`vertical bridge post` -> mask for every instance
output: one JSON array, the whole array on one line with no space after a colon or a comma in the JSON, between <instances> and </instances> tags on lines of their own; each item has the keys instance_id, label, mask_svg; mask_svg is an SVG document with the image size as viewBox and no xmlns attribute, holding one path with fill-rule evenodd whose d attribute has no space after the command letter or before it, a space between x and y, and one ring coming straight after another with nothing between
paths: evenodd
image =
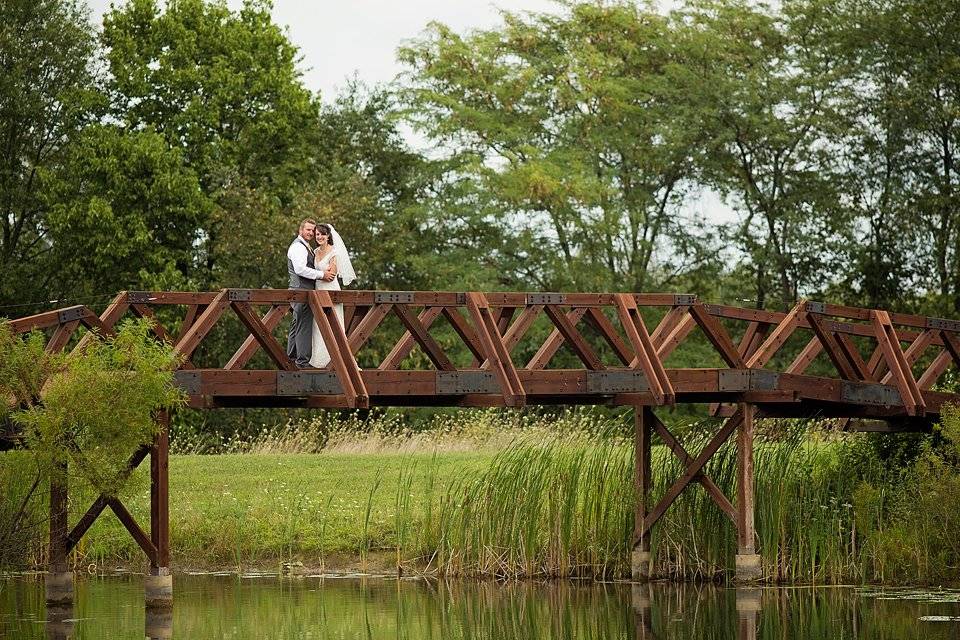
<instances>
[{"instance_id":1,"label":"vertical bridge post","mask_svg":"<svg viewBox=\"0 0 960 640\"><path fill-rule=\"evenodd\" d=\"M170 415L168 411L159 411L156 419L161 429L150 452L151 460L151 506L150 515L151 541L156 550L155 557L151 559L150 569L144 580L145 600L146 607L168 607L172 605L173 595L172 576L170 572L169 515L169 500L168 463Z\"/></svg>"},{"instance_id":2,"label":"vertical bridge post","mask_svg":"<svg viewBox=\"0 0 960 640\"><path fill-rule=\"evenodd\" d=\"M644 531L644 522L648 513L648 501L651 482L651 454L652 412L649 406L637 405L634 408L635 436L634 440L635 448L634 473L635 503L633 547L631 554L631 573L634 580L641 581L648 580L651 576L650 533Z\"/></svg>"},{"instance_id":3,"label":"vertical bridge post","mask_svg":"<svg viewBox=\"0 0 960 640\"><path fill-rule=\"evenodd\" d=\"M68 462L64 459L56 462L50 478L49 519L48 572L45 578L45 599L48 604L61 605L72 604L74 595L73 582L73 574L68 565Z\"/></svg>"},{"instance_id":4,"label":"vertical bridge post","mask_svg":"<svg viewBox=\"0 0 960 640\"><path fill-rule=\"evenodd\" d=\"M755 501L754 468L753 452L754 448L754 428L755 406L748 403L742 403L741 408L743 419L738 431L737 446L737 489L738 493L737 550L735 561L735 581L740 582L749 582L759 580L762 576L762 571L760 555L756 553L754 513Z\"/></svg>"}]
</instances>

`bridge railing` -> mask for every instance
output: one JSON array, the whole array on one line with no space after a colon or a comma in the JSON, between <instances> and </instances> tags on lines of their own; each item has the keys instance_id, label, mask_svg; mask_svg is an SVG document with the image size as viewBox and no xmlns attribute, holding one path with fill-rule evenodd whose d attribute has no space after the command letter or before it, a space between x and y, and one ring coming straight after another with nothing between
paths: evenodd
<instances>
[{"instance_id":1,"label":"bridge railing","mask_svg":"<svg viewBox=\"0 0 960 640\"><path fill-rule=\"evenodd\" d=\"M232 406L265 404L364 407L374 404L520 405L552 402L668 405L678 402L713 402L714 413L729 412L720 403L749 399L787 412L798 403L822 403L821 408L862 407L874 412L921 416L953 395L931 391L949 368L960 363L960 321L803 301L786 313L703 303L690 294L576 293L502 293L399 291L308 291L228 288L217 292L123 292L99 314L81 305L9 321L15 331L47 330L50 350L73 348L87 340L83 328L108 333L126 315L153 318L156 336L173 344L184 360L177 377L194 406ZM279 331L292 303L309 304L332 360L323 370L299 370L289 360ZM228 360L214 359L229 338L237 341ZM342 305L343 323L338 319L337 305ZM214 341L219 349L203 349Z\"/></svg>"}]
</instances>

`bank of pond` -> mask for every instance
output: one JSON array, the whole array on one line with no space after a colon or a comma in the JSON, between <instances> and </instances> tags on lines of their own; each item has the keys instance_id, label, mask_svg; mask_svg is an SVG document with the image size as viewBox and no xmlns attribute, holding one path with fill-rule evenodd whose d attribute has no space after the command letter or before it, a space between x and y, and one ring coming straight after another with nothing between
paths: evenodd
<instances>
[{"instance_id":1,"label":"bank of pond","mask_svg":"<svg viewBox=\"0 0 960 640\"><path fill-rule=\"evenodd\" d=\"M469 438L418 440L416 446L372 447L360 440L321 447L320 453L265 453L280 447L217 455L175 454L170 461L171 560L175 570L265 568L294 574L337 570L394 572L406 575L621 579L630 576L630 549L634 515L633 443L617 424L594 420L527 427L496 443ZM830 432L812 424L770 424L761 428L755 451L757 543L765 582L831 584L951 584L960 576L960 477L956 447L948 429L938 435L880 440L874 435ZM732 576L736 544L733 524L700 487L682 494L652 531L652 575L665 578L722 582ZM6 567L44 567L44 490L41 485L14 529L10 523L35 479L28 452L0 453L0 480L6 489L0 507L0 554ZM112 515L103 515L75 549L72 561L79 570L143 569L145 561L138 547ZM734 500L736 450L731 443L713 457L704 472ZM662 446L653 448L653 496L659 496L683 471L680 461ZM149 522L147 469L139 469L124 492L124 501L139 522ZM696 452L715 429L715 423L701 421L684 429L684 448ZM75 522L96 496L77 481L71 491L71 522Z\"/></svg>"}]
</instances>

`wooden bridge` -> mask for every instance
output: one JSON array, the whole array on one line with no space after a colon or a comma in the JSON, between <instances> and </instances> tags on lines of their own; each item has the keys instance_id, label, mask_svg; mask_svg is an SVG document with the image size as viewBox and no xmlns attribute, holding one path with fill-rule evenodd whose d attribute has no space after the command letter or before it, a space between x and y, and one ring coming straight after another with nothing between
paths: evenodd
<instances>
[{"instance_id":1,"label":"wooden bridge","mask_svg":"<svg viewBox=\"0 0 960 640\"><path fill-rule=\"evenodd\" d=\"M633 577L649 576L649 531L676 498L694 482L700 484L730 519L738 534L737 578L755 580L760 570L753 519L753 441L756 416L849 418L853 428L893 431L930 429L944 403L960 401L957 394L935 389L947 371L960 365L960 321L805 301L786 313L703 303L689 294L411 292L226 289L216 292L123 292L100 313L80 305L9 321L15 332L46 331L48 350L75 349L90 338L90 330L108 335L124 316L153 318L156 337L172 344L184 360L175 377L194 408L263 407L364 408L374 406L452 406L603 405L635 407L636 496ZM170 602L167 434L165 429L151 448L140 449L128 460L130 472L151 454L151 521L148 535L116 497L100 496L72 528L67 521L65 485L51 487L49 600L68 598L68 554L105 508L110 507L150 559L147 601ZM309 304L332 358L325 369L296 369L276 334L292 303ZM680 403L708 403L711 414L726 417L702 452L688 452L654 412L656 408ZM684 463L685 471L657 501L650 496L650 448L653 433ZM730 499L702 471L707 462L735 432L738 451L738 495ZM215 359L225 341L235 339L234 352L226 363ZM707 366L687 369L672 364L693 361ZM337 305L343 305L344 325L337 320Z\"/></svg>"}]
</instances>

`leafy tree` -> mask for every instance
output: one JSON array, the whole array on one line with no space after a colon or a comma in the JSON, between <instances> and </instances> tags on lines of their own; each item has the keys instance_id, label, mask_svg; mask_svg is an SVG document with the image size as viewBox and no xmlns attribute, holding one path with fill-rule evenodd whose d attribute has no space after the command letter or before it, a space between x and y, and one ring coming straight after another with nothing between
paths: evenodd
<instances>
[{"instance_id":1,"label":"leafy tree","mask_svg":"<svg viewBox=\"0 0 960 640\"><path fill-rule=\"evenodd\" d=\"M672 274L686 272L713 254L703 251L700 222L681 216L682 197L695 177L695 162L709 137L698 79L684 65L695 52L684 47L667 18L629 3L607 5L571 4L568 16L505 14L502 28L461 36L436 23L423 38L400 50L401 60L408 65L408 117L449 161L451 190L444 197L460 210L473 210L470 226L490 231L475 255L509 287L639 290L664 286Z\"/></svg>"},{"instance_id":2,"label":"leafy tree","mask_svg":"<svg viewBox=\"0 0 960 640\"><path fill-rule=\"evenodd\" d=\"M90 341L87 346L64 357L46 354L37 346L44 344L41 337L12 335L7 324L0 325L0 362L5 363L0 371L0 392L20 400L20 408L11 415L24 429L24 435L45 474L58 473L59 461L71 459L79 472L78 476L99 491L115 495L126 481L123 472L127 459L138 447L152 443L158 428L153 412L163 408L173 408L182 402L182 393L174 386L172 372L177 367L177 357L170 347L151 338L149 321L127 321L120 324L115 335Z\"/></svg>"},{"instance_id":3,"label":"leafy tree","mask_svg":"<svg viewBox=\"0 0 960 640\"><path fill-rule=\"evenodd\" d=\"M318 154L323 153L315 137L318 103L300 81L297 49L271 18L269 1L247 0L240 11L232 12L224 1L180 0L169 2L163 12L155 0L131 0L110 10L105 17L102 39L109 68L113 115L132 131L155 130L173 147L181 150L186 165L197 174L203 193L223 209L238 192L251 187L284 206L289 205L312 170ZM211 219L203 219L199 227L200 240L198 262L202 269L195 279L202 286L212 285L216 257L223 254L217 227Z\"/></svg>"},{"instance_id":4,"label":"leafy tree","mask_svg":"<svg viewBox=\"0 0 960 640\"><path fill-rule=\"evenodd\" d=\"M836 79L844 73L836 62L837 54L822 45L830 28L829 1L811 0L784 3L782 13L774 13L742 0L696 2L686 13L694 33L701 34L712 59L705 67L703 81L714 102L711 111L722 133L708 156L714 183L742 209L742 217L728 233L748 259L754 272L756 306L763 307L769 302L782 307L790 306L801 294L827 285L849 232L849 224L839 203L835 174L833 139L842 131Z\"/></svg>"},{"instance_id":5,"label":"leafy tree","mask_svg":"<svg viewBox=\"0 0 960 640\"><path fill-rule=\"evenodd\" d=\"M210 208L209 200L202 194L196 176L183 165L180 150L169 148L162 136L151 131L126 131L113 125L88 125L62 150L59 170L45 175L49 230L54 241L51 253L58 275L59 294L94 294L125 289L149 288L158 274L168 273L187 274L198 239L198 226Z\"/></svg>"},{"instance_id":6,"label":"leafy tree","mask_svg":"<svg viewBox=\"0 0 960 640\"><path fill-rule=\"evenodd\" d=\"M52 241L47 235L47 208L38 173L56 168L58 149L89 121L92 106L96 103L95 80L91 62L96 42L85 11L77 0L6 0L0 4L0 136L3 142L0 152L0 302L21 302L32 299L59 275L49 268L48 255Z\"/></svg>"}]
</instances>

